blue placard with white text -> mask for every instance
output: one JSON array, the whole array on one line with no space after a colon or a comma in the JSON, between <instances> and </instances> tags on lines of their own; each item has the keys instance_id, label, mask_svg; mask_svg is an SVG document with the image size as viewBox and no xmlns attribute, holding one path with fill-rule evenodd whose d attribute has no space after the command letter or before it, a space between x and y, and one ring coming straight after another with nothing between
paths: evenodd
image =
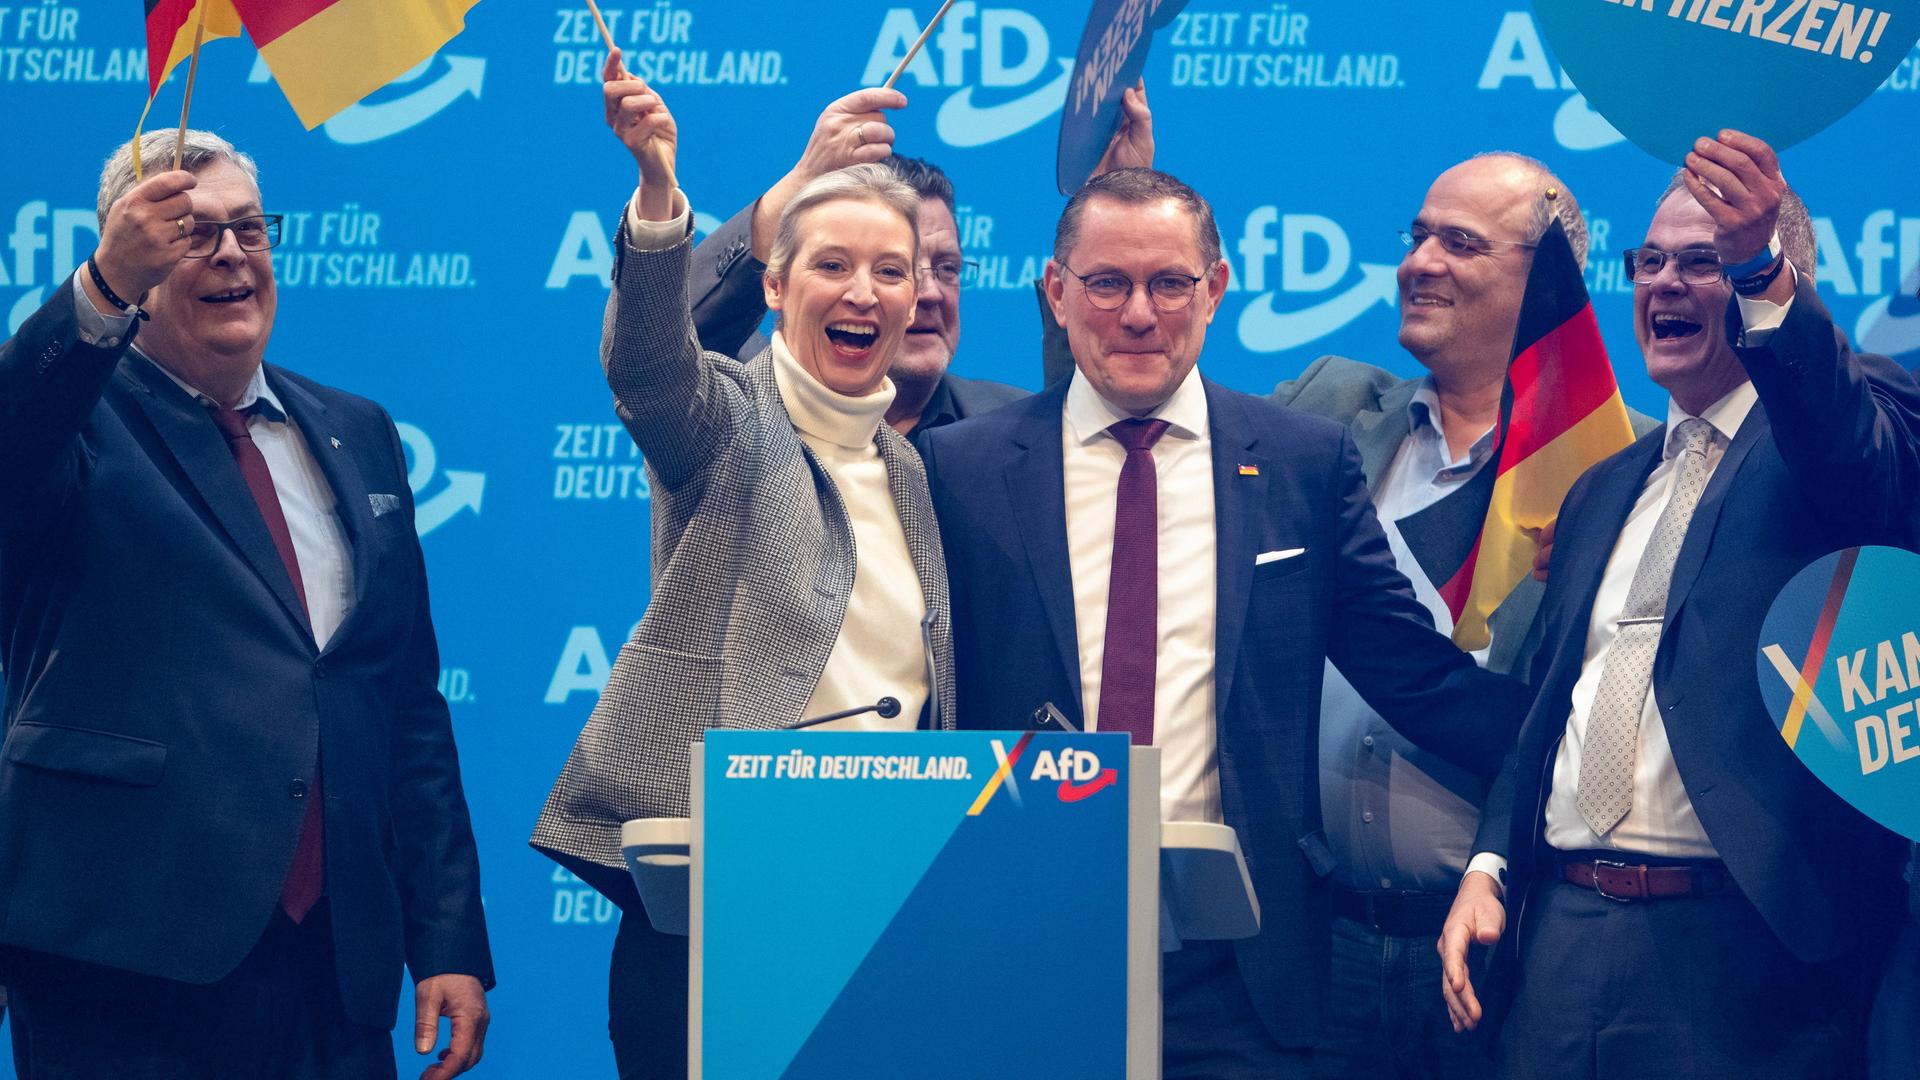
<instances>
[{"instance_id":1,"label":"blue placard with white text","mask_svg":"<svg viewBox=\"0 0 1920 1080\"><path fill-rule=\"evenodd\" d=\"M1128 740L1114 734L709 732L705 747L701 1076L731 1080L936 1080L999 1076L1122 1077L1126 1052Z\"/></svg>"}]
</instances>

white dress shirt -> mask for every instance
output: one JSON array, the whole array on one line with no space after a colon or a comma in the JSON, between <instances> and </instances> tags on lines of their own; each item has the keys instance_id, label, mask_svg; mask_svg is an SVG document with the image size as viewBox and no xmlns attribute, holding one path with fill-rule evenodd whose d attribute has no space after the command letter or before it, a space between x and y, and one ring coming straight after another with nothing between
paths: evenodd
<instances>
[{"instance_id":1,"label":"white dress shirt","mask_svg":"<svg viewBox=\"0 0 1920 1080\"><path fill-rule=\"evenodd\" d=\"M299 563L309 618L318 647L323 649L354 608L354 576L349 543L338 516L334 495L305 439L264 378L263 369L258 366L235 408L246 415L249 433L267 463ZM154 366L208 409L215 406L213 400L158 363Z\"/></svg>"},{"instance_id":2,"label":"white dress shirt","mask_svg":"<svg viewBox=\"0 0 1920 1080\"><path fill-rule=\"evenodd\" d=\"M1164 820L1223 822L1216 755L1215 685L1216 543L1210 425L1204 387L1195 368L1166 402L1145 417L1166 420L1170 426L1151 450L1157 473L1158 560L1157 663L1154 703L1154 743L1162 750L1162 814ZM1073 585L1085 728L1097 731L1118 482L1126 452L1106 428L1133 416L1108 403L1076 370L1064 403L1063 442L1066 529Z\"/></svg>"}]
</instances>

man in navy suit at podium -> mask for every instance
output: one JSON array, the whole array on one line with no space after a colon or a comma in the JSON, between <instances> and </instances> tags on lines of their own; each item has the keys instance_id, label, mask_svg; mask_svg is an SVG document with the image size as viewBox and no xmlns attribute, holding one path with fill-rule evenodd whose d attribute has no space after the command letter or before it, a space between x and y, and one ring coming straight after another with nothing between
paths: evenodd
<instances>
[{"instance_id":1,"label":"man in navy suit at podium","mask_svg":"<svg viewBox=\"0 0 1920 1080\"><path fill-rule=\"evenodd\" d=\"M109 160L100 182L101 246L0 351L0 639L7 685L0 771L0 980L10 989L15 1063L22 1078L394 1077L391 1034L403 961L416 979L416 1049L431 1051L441 1015L451 1018L450 1044L425 1076L445 1080L479 1059L492 977L474 846L444 700L404 459L393 422L379 406L261 362L277 308L271 255L281 221L263 207L252 160L212 134L188 131L181 170L167 170L177 139L171 130L141 140L149 178L136 184L130 143Z\"/></svg>"},{"instance_id":2,"label":"man in navy suit at podium","mask_svg":"<svg viewBox=\"0 0 1920 1080\"><path fill-rule=\"evenodd\" d=\"M1490 774L1509 745L1527 694L1519 682L1483 670L1438 633L1397 568L1371 506L1359 457L1341 425L1224 388L1201 377L1195 365L1229 277L1209 205L1182 181L1148 169L1117 169L1088 181L1063 212L1045 282L1049 303L1068 336L1078 370L1044 393L924 435L922 446L950 567L959 707L964 727L1017 728L1046 700L1086 730L1123 731L1161 749L1163 817L1227 823L1236 829L1262 909L1261 933L1238 943L1193 942L1164 960L1166 1077L1291 1077L1308 1075L1328 969L1330 855L1320 828L1317 741L1323 666L1330 657L1378 710L1413 740L1474 770Z\"/></svg>"}]
</instances>

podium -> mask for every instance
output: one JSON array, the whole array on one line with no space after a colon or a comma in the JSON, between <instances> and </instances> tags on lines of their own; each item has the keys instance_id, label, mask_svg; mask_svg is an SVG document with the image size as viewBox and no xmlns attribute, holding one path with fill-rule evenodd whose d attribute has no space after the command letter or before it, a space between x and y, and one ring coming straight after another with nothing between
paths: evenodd
<instances>
[{"instance_id":1,"label":"podium","mask_svg":"<svg viewBox=\"0 0 1920 1080\"><path fill-rule=\"evenodd\" d=\"M1220 824L1160 821L1159 753L1114 734L987 732L713 732L690 755L690 818L630 820L621 837L628 864L656 930L690 936L689 1076L728 1080L1056 1075L1158 1080L1161 1060L1160 955L1190 940L1240 939L1258 931L1258 906L1233 830Z\"/></svg>"}]
</instances>

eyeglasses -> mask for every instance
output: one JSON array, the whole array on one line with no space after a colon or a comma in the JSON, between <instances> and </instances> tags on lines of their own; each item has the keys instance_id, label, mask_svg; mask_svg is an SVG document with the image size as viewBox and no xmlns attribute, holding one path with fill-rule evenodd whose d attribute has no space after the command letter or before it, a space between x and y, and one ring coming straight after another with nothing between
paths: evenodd
<instances>
[{"instance_id":1,"label":"eyeglasses","mask_svg":"<svg viewBox=\"0 0 1920 1080\"><path fill-rule=\"evenodd\" d=\"M1537 247L1536 243L1494 240L1476 236L1460 228L1452 227L1433 230L1415 223L1408 230L1400 230L1397 234L1410 253L1420 248L1429 237L1436 238L1446 252L1453 255L1484 254L1494 249L1505 247L1524 249L1533 249Z\"/></svg>"},{"instance_id":2,"label":"eyeglasses","mask_svg":"<svg viewBox=\"0 0 1920 1080\"><path fill-rule=\"evenodd\" d=\"M1124 274L1105 270L1083 276L1061 262L1061 267L1069 274L1080 281L1090 303L1100 310L1117 310L1128 302L1136 285L1144 285L1149 298L1156 309L1164 313L1179 311L1191 302L1203 277L1172 272L1157 274L1143 282L1137 282Z\"/></svg>"},{"instance_id":3,"label":"eyeglasses","mask_svg":"<svg viewBox=\"0 0 1920 1080\"><path fill-rule=\"evenodd\" d=\"M1675 252L1668 252L1658 248L1648 246L1628 249L1623 253L1627 275L1636 285L1652 285L1671 259L1680 279L1690 285L1714 285L1725 277L1724 265L1714 248L1694 247Z\"/></svg>"},{"instance_id":4,"label":"eyeglasses","mask_svg":"<svg viewBox=\"0 0 1920 1080\"><path fill-rule=\"evenodd\" d=\"M214 254L220 245L223 232L232 231L242 251L253 252L266 250L280 243L283 214L265 214L248 216L228 221L197 220L189 234L189 248L185 254L186 258L205 258Z\"/></svg>"},{"instance_id":5,"label":"eyeglasses","mask_svg":"<svg viewBox=\"0 0 1920 1080\"><path fill-rule=\"evenodd\" d=\"M975 260L943 260L939 262L916 267L916 277L923 282L929 275L943 287L952 288L959 286L964 281L970 283L979 277L979 265Z\"/></svg>"}]
</instances>

